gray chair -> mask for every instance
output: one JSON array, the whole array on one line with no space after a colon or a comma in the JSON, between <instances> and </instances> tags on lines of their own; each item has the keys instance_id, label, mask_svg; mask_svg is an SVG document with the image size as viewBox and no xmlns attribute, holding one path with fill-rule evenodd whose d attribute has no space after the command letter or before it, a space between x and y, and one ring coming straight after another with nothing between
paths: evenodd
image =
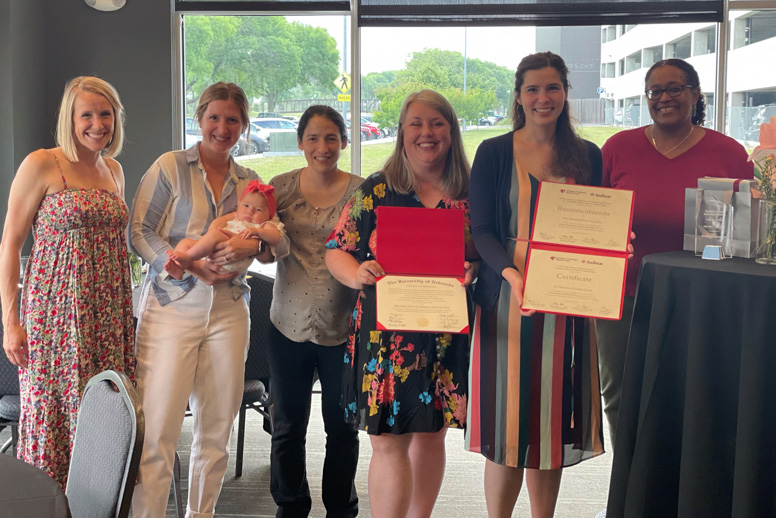
<instances>
[{"instance_id":1,"label":"gray chair","mask_svg":"<svg viewBox=\"0 0 776 518\"><path fill-rule=\"evenodd\" d=\"M20 396L18 371L18 367L10 363L3 351L0 349L0 431L10 426L11 431L11 437L0 449L0 453L5 453L10 447L15 457L18 441L18 429L20 414ZM0 319L0 344L2 344L3 332L2 322Z\"/></svg>"},{"instance_id":2,"label":"gray chair","mask_svg":"<svg viewBox=\"0 0 776 518\"><path fill-rule=\"evenodd\" d=\"M243 398L238 420L238 429L235 476L239 478L242 474L246 414L248 409L254 410L263 416L263 428L267 433L272 434L272 420L270 410L270 369L268 355L268 341L270 321L269 312L272 300L274 280L270 277L260 273L250 272L247 281L251 289L251 297L249 306L251 321L249 348L245 368L245 382Z\"/></svg>"},{"instance_id":3,"label":"gray chair","mask_svg":"<svg viewBox=\"0 0 776 518\"><path fill-rule=\"evenodd\" d=\"M73 447L66 491L72 515L79 518L123 518L128 516L143 444L145 423L139 397L126 374L108 370L93 377L87 384L81 401Z\"/></svg>"}]
</instances>

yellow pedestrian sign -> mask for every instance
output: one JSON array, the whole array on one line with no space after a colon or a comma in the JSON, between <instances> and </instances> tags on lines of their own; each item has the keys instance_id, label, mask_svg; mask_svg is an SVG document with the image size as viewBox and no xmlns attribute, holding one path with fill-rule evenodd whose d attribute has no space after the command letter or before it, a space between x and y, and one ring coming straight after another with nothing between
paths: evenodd
<instances>
[{"instance_id":1,"label":"yellow pedestrian sign","mask_svg":"<svg viewBox=\"0 0 776 518\"><path fill-rule=\"evenodd\" d=\"M338 94L337 99L340 102L350 102L351 100L351 95L347 94Z\"/></svg>"},{"instance_id":2,"label":"yellow pedestrian sign","mask_svg":"<svg viewBox=\"0 0 776 518\"><path fill-rule=\"evenodd\" d=\"M346 72L342 72L334 81L335 86L341 90L344 95L350 90L351 86L351 76Z\"/></svg>"}]
</instances>

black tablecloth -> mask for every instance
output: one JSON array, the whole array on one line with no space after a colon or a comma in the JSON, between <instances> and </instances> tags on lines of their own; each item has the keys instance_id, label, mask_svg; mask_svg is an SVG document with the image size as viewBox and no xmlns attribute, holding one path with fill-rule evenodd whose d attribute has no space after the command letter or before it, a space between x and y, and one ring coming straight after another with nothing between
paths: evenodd
<instances>
[{"instance_id":1,"label":"black tablecloth","mask_svg":"<svg viewBox=\"0 0 776 518\"><path fill-rule=\"evenodd\" d=\"M57 518L69 518L70 514L66 497L56 482L41 470L16 459L9 455L0 454L0 515L4 518L30 518L34 517Z\"/></svg>"},{"instance_id":2,"label":"black tablecloth","mask_svg":"<svg viewBox=\"0 0 776 518\"><path fill-rule=\"evenodd\" d=\"M704 261L687 252L673 252L646 256L642 264L626 358L618 432L607 510L607 518L726 517L759 518L776 516L776 449L771 442L776 432L776 267L756 265L753 260Z\"/></svg>"}]
</instances>

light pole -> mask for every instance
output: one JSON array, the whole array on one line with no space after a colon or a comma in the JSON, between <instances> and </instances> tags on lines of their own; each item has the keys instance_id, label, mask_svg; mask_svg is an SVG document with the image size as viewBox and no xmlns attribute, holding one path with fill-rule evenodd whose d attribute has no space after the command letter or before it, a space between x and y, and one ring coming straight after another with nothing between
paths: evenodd
<instances>
[{"instance_id":1,"label":"light pole","mask_svg":"<svg viewBox=\"0 0 776 518\"><path fill-rule=\"evenodd\" d=\"M467 28L465 25L464 30L464 58L463 81L463 88L464 98L467 90ZM463 132L467 131L466 130L466 119L463 120Z\"/></svg>"}]
</instances>

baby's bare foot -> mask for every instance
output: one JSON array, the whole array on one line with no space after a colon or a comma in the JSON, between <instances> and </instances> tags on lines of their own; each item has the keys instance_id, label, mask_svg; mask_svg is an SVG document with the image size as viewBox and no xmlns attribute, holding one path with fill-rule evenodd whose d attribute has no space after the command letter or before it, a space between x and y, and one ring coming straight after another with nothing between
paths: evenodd
<instances>
[{"instance_id":1,"label":"baby's bare foot","mask_svg":"<svg viewBox=\"0 0 776 518\"><path fill-rule=\"evenodd\" d=\"M172 277L177 280L182 280L185 270L171 258L165 263L164 268L170 275Z\"/></svg>"}]
</instances>

